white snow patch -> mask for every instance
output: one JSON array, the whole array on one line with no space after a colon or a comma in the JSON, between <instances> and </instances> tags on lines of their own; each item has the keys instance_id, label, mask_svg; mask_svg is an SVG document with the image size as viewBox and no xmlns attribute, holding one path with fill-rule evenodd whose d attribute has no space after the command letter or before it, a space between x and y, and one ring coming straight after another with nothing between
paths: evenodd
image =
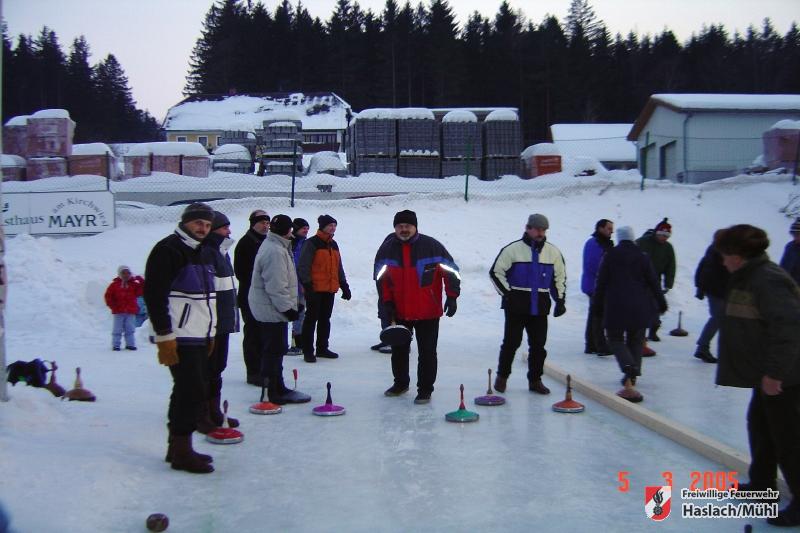
<instances>
[{"instance_id":1,"label":"white snow patch","mask_svg":"<svg viewBox=\"0 0 800 533\"><path fill-rule=\"evenodd\" d=\"M496 121L518 121L519 117L515 111L511 109L498 109L491 112L486 116L484 120L485 122Z\"/></svg>"},{"instance_id":2,"label":"white snow patch","mask_svg":"<svg viewBox=\"0 0 800 533\"><path fill-rule=\"evenodd\" d=\"M477 122L477 116L473 112L466 110L454 110L449 112L442 118L442 122L454 123Z\"/></svg>"}]
</instances>

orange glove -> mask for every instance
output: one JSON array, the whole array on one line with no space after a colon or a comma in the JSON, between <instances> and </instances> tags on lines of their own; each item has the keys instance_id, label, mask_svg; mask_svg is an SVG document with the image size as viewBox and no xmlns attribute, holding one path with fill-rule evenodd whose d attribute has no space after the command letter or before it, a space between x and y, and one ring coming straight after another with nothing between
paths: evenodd
<instances>
[{"instance_id":1,"label":"orange glove","mask_svg":"<svg viewBox=\"0 0 800 533\"><path fill-rule=\"evenodd\" d=\"M213 338L209 339L208 348L208 357L211 357L214 352L215 344L215 340L216 339Z\"/></svg>"},{"instance_id":2,"label":"orange glove","mask_svg":"<svg viewBox=\"0 0 800 533\"><path fill-rule=\"evenodd\" d=\"M175 338L170 338L172 339L162 340L156 342L158 349L158 359L160 364L167 366L178 364L179 358L177 351L177 342Z\"/></svg>"}]
</instances>

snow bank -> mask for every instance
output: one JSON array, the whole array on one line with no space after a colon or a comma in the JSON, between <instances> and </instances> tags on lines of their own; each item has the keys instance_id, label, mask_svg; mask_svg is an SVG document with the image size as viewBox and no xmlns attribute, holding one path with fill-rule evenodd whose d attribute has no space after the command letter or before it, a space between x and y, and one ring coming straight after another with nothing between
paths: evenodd
<instances>
[{"instance_id":1,"label":"snow bank","mask_svg":"<svg viewBox=\"0 0 800 533\"><path fill-rule=\"evenodd\" d=\"M518 121L519 119L517 114L514 110L508 109L498 109L489 113L484 120L485 122L494 121Z\"/></svg>"},{"instance_id":2,"label":"snow bank","mask_svg":"<svg viewBox=\"0 0 800 533\"><path fill-rule=\"evenodd\" d=\"M26 167L27 164L26 159L18 155L0 154L0 166L5 167Z\"/></svg>"},{"instance_id":3,"label":"snow bank","mask_svg":"<svg viewBox=\"0 0 800 533\"><path fill-rule=\"evenodd\" d=\"M88 143L84 144L74 144L72 150L72 155L114 155L114 154L110 147L104 143Z\"/></svg>"},{"instance_id":4,"label":"snow bank","mask_svg":"<svg viewBox=\"0 0 800 533\"><path fill-rule=\"evenodd\" d=\"M30 117L35 119L56 118L70 118L69 112L64 109L43 109L35 112Z\"/></svg>"},{"instance_id":5,"label":"snow bank","mask_svg":"<svg viewBox=\"0 0 800 533\"><path fill-rule=\"evenodd\" d=\"M800 129L800 120L783 119L775 123L770 129L787 129L796 130Z\"/></svg>"},{"instance_id":6,"label":"snow bank","mask_svg":"<svg viewBox=\"0 0 800 533\"><path fill-rule=\"evenodd\" d=\"M454 123L463 122L477 122L477 116L473 112L466 110L454 110L449 112L443 117L442 122L450 122Z\"/></svg>"},{"instance_id":7,"label":"snow bank","mask_svg":"<svg viewBox=\"0 0 800 533\"><path fill-rule=\"evenodd\" d=\"M153 155L162 156L175 156L179 155L188 156L208 156L208 152L201 144L194 142L153 142L148 144L148 148Z\"/></svg>"},{"instance_id":8,"label":"snow bank","mask_svg":"<svg viewBox=\"0 0 800 533\"><path fill-rule=\"evenodd\" d=\"M26 126L28 121L29 115L21 115L10 118L6 123L5 126Z\"/></svg>"},{"instance_id":9,"label":"snow bank","mask_svg":"<svg viewBox=\"0 0 800 533\"><path fill-rule=\"evenodd\" d=\"M252 161L252 158L248 149L242 145L236 144L225 144L214 149L213 154L216 158L230 160Z\"/></svg>"},{"instance_id":10,"label":"snow bank","mask_svg":"<svg viewBox=\"0 0 800 533\"><path fill-rule=\"evenodd\" d=\"M322 151L316 153L311 156L308 168L308 174L325 172L326 171L347 171L346 165L342 161L338 153L331 151Z\"/></svg>"},{"instance_id":11,"label":"snow bank","mask_svg":"<svg viewBox=\"0 0 800 533\"><path fill-rule=\"evenodd\" d=\"M526 161L536 156L561 155L559 148L554 143L538 143L525 148L521 154L521 158Z\"/></svg>"}]
</instances>

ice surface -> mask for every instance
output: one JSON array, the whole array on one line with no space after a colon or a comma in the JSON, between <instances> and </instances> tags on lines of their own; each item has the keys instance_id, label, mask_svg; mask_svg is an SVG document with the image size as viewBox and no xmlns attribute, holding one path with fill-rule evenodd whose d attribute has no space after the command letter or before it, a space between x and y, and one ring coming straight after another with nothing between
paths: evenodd
<instances>
[{"instance_id":1,"label":"ice surface","mask_svg":"<svg viewBox=\"0 0 800 533\"><path fill-rule=\"evenodd\" d=\"M143 329L138 329L139 352L110 351L110 316L101 296L122 263L141 273L152 244L172 231L182 208L120 210L117 229L92 237L56 239L23 235L8 240L7 359L57 359L61 384L69 388L80 365L85 386L99 397L95 404L58 401L45 390L18 385L10 388L11 402L0 404L1 498L17 531L142 531L145 518L156 511L170 516L170 531L646 531L741 531L746 521L766 528L763 520L684 520L678 516L678 490L689 485L691 471L718 471L724 468L576 394L588 409L581 415L552 413L551 404L563 398L563 387L544 377L554 394L544 397L526 391L524 350L519 349L503 407L477 408L470 400L486 392L486 368L495 368L503 325L499 300L486 275L500 247L520 236L530 212L544 212L551 221L547 239L563 251L568 271L567 315L550 321L547 360L613 392L621 375L613 360L582 354L587 301L580 291L581 249L600 217L643 231L669 216L679 266L656 357L645 360L640 386L646 407L746 452L745 413L748 391L713 386L714 367L692 358L695 338L706 317L705 302L694 300L693 272L715 229L745 220L761 226L771 235L771 256L778 260L790 221L779 210L794 189L786 178L765 183L744 177L702 186L658 185L641 192L633 187L566 189L553 196L545 192L481 194L465 204L454 197L414 195L329 202L303 201L283 213L312 220L325 211L338 218L337 236L354 299L335 302L331 346L342 358L310 365L297 358L284 358L285 376L291 387L291 368L300 369L299 390L312 394L312 404L286 407L284 414L268 417L248 414L248 404L258 401L259 390L244 383L240 333L232 335L223 392L246 437L241 445L216 447L195 439L197 449L214 455L217 472L203 477L172 471L162 459L166 446L165 414L172 379L160 365ZM390 357L368 350L378 339L372 261L396 211L407 208L417 211L421 231L443 241L461 268L463 292L456 317L442 319L439 338L439 373L431 404L413 406L413 390L398 399L381 395L391 383ZM644 486L661 484L661 472L671 471L676 484L673 516L655 525L644 514ZM215 201L212 205L228 214L236 239L247 229L247 216L261 199ZM444 414L458 408L458 385L464 383L470 408L482 414L479 422L463 426L444 422ZM311 407L325 401L325 382L333 382L334 402L347 408L347 416L329 419L311 416ZM669 338L680 309L689 338ZM618 492L618 471L630 471L631 492Z\"/></svg>"}]
</instances>

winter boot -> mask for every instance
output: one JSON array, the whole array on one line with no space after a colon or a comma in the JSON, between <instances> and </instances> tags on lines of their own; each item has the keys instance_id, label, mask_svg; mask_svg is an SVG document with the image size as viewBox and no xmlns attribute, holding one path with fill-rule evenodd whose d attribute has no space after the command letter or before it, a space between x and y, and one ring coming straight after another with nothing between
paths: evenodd
<instances>
[{"instance_id":1,"label":"winter boot","mask_svg":"<svg viewBox=\"0 0 800 533\"><path fill-rule=\"evenodd\" d=\"M270 377L268 384L268 398L270 402L280 405L302 403L306 403L311 400L311 396L296 390L288 389L285 385L282 376Z\"/></svg>"},{"instance_id":2,"label":"winter boot","mask_svg":"<svg viewBox=\"0 0 800 533\"><path fill-rule=\"evenodd\" d=\"M384 395L388 397L396 397L401 395L408 391L409 388L408 385L403 386L403 385L394 384L384 392Z\"/></svg>"},{"instance_id":3,"label":"winter boot","mask_svg":"<svg viewBox=\"0 0 800 533\"><path fill-rule=\"evenodd\" d=\"M165 457L165 462L172 462L173 455L174 453L172 441L173 441L171 433L168 436L168 448L167 453ZM198 459L207 463L213 463L213 457L209 455L200 453L192 450L194 454Z\"/></svg>"},{"instance_id":4,"label":"winter boot","mask_svg":"<svg viewBox=\"0 0 800 533\"><path fill-rule=\"evenodd\" d=\"M333 359L336 359L340 356L336 353L327 348L317 348L316 358L317 357Z\"/></svg>"},{"instance_id":5,"label":"winter boot","mask_svg":"<svg viewBox=\"0 0 800 533\"><path fill-rule=\"evenodd\" d=\"M316 363L317 359L314 353L312 352L304 352L304 361L307 363Z\"/></svg>"},{"instance_id":6,"label":"winter boot","mask_svg":"<svg viewBox=\"0 0 800 533\"><path fill-rule=\"evenodd\" d=\"M214 467L210 463L200 459L199 454L193 451L191 442L192 436L191 435L172 435L171 448L171 464L173 469L186 471L192 473L210 473L214 471Z\"/></svg>"},{"instance_id":7,"label":"winter boot","mask_svg":"<svg viewBox=\"0 0 800 533\"><path fill-rule=\"evenodd\" d=\"M540 378L538 378L529 382L529 391L544 395L550 394L550 389L545 386Z\"/></svg>"},{"instance_id":8,"label":"winter boot","mask_svg":"<svg viewBox=\"0 0 800 533\"><path fill-rule=\"evenodd\" d=\"M218 427L222 426L224 419L220 406L221 397L217 396L209 399L209 411L211 422ZM235 428L239 426L239 422L237 418L227 417L229 428Z\"/></svg>"},{"instance_id":9,"label":"winter boot","mask_svg":"<svg viewBox=\"0 0 800 533\"><path fill-rule=\"evenodd\" d=\"M498 374L495 376L494 389L498 392L503 393L506 391L507 383L507 377L502 376Z\"/></svg>"},{"instance_id":10,"label":"winter boot","mask_svg":"<svg viewBox=\"0 0 800 533\"><path fill-rule=\"evenodd\" d=\"M706 346L698 346L698 347L694 355L694 357L699 359L707 363L717 363L718 359L710 353L710 349Z\"/></svg>"},{"instance_id":11,"label":"winter boot","mask_svg":"<svg viewBox=\"0 0 800 533\"><path fill-rule=\"evenodd\" d=\"M658 331L660 327L660 322L655 326L654 326L649 329L649 333L647 339L653 342L660 342L660 338L657 334Z\"/></svg>"},{"instance_id":12,"label":"winter boot","mask_svg":"<svg viewBox=\"0 0 800 533\"><path fill-rule=\"evenodd\" d=\"M429 403L431 399L431 393L427 392L418 392L418 393L414 400L414 404L416 404L420 405Z\"/></svg>"},{"instance_id":13,"label":"winter boot","mask_svg":"<svg viewBox=\"0 0 800 533\"><path fill-rule=\"evenodd\" d=\"M295 356L302 354L302 342L301 335L292 335L292 346L288 350L287 355Z\"/></svg>"}]
</instances>

